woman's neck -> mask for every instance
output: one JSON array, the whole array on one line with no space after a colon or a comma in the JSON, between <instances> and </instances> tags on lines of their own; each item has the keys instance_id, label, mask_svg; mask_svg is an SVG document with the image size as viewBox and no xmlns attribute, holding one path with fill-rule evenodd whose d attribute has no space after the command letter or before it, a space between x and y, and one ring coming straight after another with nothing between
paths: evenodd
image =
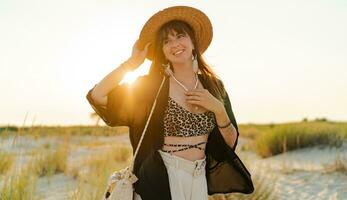
<instances>
[{"instance_id":1,"label":"woman's neck","mask_svg":"<svg viewBox=\"0 0 347 200\"><path fill-rule=\"evenodd\" d=\"M192 64L192 63L187 62L189 63L177 64L173 64L174 71L173 73L176 79L183 83L188 84L195 83L195 72L193 71Z\"/></svg>"}]
</instances>

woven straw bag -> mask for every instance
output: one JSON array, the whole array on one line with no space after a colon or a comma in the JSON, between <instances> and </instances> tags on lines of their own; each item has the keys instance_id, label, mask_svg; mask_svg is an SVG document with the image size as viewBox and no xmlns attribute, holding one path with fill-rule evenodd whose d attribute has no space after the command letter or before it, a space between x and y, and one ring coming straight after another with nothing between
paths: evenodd
<instances>
[{"instance_id":1,"label":"woven straw bag","mask_svg":"<svg viewBox=\"0 0 347 200\"><path fill-rule=\"evenodd\" d=\"M127 167L118 171L113 172L111 176L109 177L108 181L108 185L103 197L102 200L133 200L134 196L134 190L133 183L135 183L138 179L133 172L134 162L136 157L138 153L139 148L141 144L148 125L154 109L156 105L158 96L161 89L165 80L166 76L164 76L159 89L158 91L149 116L146 123L145 127L143 131L132 160L131 164Z\"/></svg>"}]
</instances>

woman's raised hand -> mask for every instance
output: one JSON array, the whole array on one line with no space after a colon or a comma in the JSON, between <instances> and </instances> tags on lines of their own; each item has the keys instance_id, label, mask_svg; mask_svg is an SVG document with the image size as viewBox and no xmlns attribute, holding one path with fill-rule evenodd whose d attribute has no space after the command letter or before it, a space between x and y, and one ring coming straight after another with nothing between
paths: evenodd
<instances>
[{"instance_id":1,"label":"woman's raised hand","mask_svg":"<svg viewBox=\"0 0 347 200\"><path fill-rule=\"evenodd\" d=\"M129 59L133 64L135 68L139 67L144 61L146 57L148 50L148 48L151 43L147 43L144 48L143 50L138 49L138 41L137 39L133 46L132 50L132 54L130 59Z\"/></svg>"}]
</instances>

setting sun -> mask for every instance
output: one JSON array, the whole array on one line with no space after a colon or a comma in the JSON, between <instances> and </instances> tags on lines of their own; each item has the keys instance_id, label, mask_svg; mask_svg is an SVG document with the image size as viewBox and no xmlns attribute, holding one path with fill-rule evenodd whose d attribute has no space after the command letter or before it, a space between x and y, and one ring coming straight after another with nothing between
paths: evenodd
<instances>
[{"instance_id":1,"label":"setting sun","mask_svg":"<svg viewBox=\"0 0 347 200\"><path fill-rule=\"evenodd\" d=\"M124 77L120 82L119 84L123 84L123 83L131 85L134 81L135 82L138 77L143 75L148 74L149 69L150 67L150 63L147 61L145 61L140 67L133 71L127 72L124 76Z\"/></svg>"},{"instance_id":2,"label":"setting sun","mask_svg":"<svg viewBox=\"0 0 347 200\"><path fill-rule=\"evenodd\" d=\"M125 74L123 79L121 80L120 84L121 84L125 83L130 85L131 84L136 80L139 75L138 73L134 72L129 72Z\"/></svg>"}]
</instances>

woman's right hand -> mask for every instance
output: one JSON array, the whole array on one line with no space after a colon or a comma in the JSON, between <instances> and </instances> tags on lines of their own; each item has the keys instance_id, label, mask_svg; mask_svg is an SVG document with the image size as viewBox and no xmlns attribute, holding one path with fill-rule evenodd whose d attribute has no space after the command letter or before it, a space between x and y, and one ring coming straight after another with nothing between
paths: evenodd
<instances>
[{"instance_id":1,"label":"woman's right hand","mask_svg":"<svg viewBox=\"0 0 347 200\"><path fill-rule=\"evenodd\" d=\"M132 50L132 54L130 59L133 64L135 65L135 69L141 65L145 60L148 50L148 48L151 43L147 43L144 48L143 50L138 49L138 41L137 39L133 46Z\"/></svg>"}]
</instances>

